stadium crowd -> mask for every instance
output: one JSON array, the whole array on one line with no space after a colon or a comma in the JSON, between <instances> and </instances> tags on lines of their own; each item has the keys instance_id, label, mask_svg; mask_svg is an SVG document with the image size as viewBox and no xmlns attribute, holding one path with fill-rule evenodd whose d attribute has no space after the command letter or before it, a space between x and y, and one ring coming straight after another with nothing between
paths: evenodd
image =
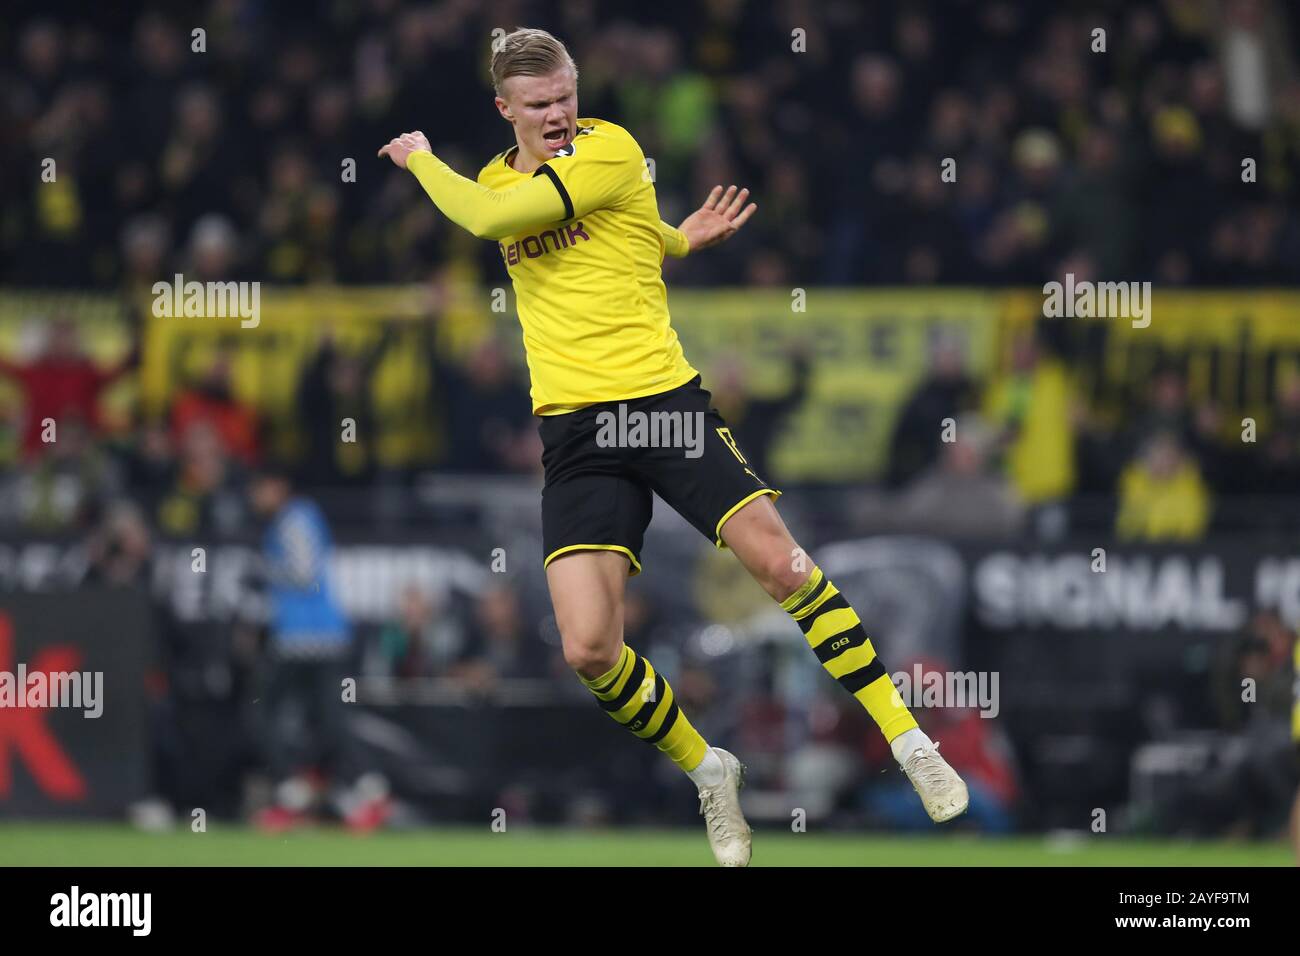
<instances>
[{"instance_id":1,"label":"stadium crowd","mask_svg":"<svg viewBox=\"0 0 1300 956\"><path fill-rule=\"evenodd\" d=\"M764 201L753 227L708 256L665 263L671 285L1037 284L1061 272L1178 284L1255 285L1288 281L1300 250L1300 82L1293 57L1300 20L1268 0L1171 0L1114 6L1098 17L1029 2L876 5L719 0L638 17L632 8L590 2L408 5L386 0L326 5L307 25L287 7L230 0L118 15L105 11L55 19L35 5L10 21L0 152L5 168L34 171L1 181L0 283L18 287L119 289L129 301L163 275L285 283L440 282L452 271L482 285L501 280L495 250L445 223L410 180L371 164L369 148L397 129L421 125L456 167L469 174L511 138L490 104L485 59L495 26L543 19L571 43L581 69L582 113L614 118L634 131L652 160L664 218L683 216L714 182L747 182ZM904 511L924 516L956 474L978 471L1003 526L1019 528L1019 511L1080 493L1119 497L1117 526L1128 537L1196 537L1213 523L1217 493L1278 491L1295 477L1300 451L1300 384L1283 383L1277 420L1240 470L1220 409L1190 402L1178 367L1164 369L1127 424L1100 419L1069 388L1070 358L1026 344L1000 382L963 383L948 357L902 413L886 478L894 489L934 465ZM263 453L257 410L238 405L222 358L175 395L165 418L139 423L112 449L100 442L99 394L138 367L139 343L116 368L90 367L75 354L75 329L46 315L45 354L7 357L1 372L19 401L0 416L0 460L25 463L22 494L7 497L3 520L51 530L65 525L98 485L132 488L164 527L178 532L238 521L222 490ZM520 370L490 341L471 355L443 362L431 348L441 445L422 464L455 472L530 472L538 460ZM368 435L367 382L382 346L360 356L324 340L298 387L295 448L317 485L369 483L382 468L371 446L340 447L327 423L350 414ZM932 423L961 410L973 438L940 460ZM71 413L61 445L44 456L39 422ZM1006 460L1010 486L986 487L997 461ZM955 183L939 175L945 157L957 159ZM1255 159L1254 182L1243 182L1242 157Z\"/></svg>"},{"instance_id":2,"label":"stadium crowd","mask_svg":"<svg viewBox=\"0 0 1300 956\"><path fill-rule=\"evenodd\" d=\"M1064 260L1088 264L1104 276L1151 279L1162 284L1246 285L1285 282L1300 249L1300 83L1293 54L1300 44L1300 20L1285 4L1260 0L1172 0L1106 5L1095 14L1022 0L934 4L718 0L638 12L633 4L375 0L324 4L307 23L295 7L243 0L165 6L132 18L105 7L64 20L42 15L40 3L7 18L0 163L16 172L0 183L5 219L0 235L0 282L31 286L128 287L174 273L286 283L421 281L436 263L464 259L494 277L496 252L443 222L410 178L389 175L372 152L395 131L422 126L438 152L469 176L512 141L491 103L486 64L493 29L544 21L572 47L579 66L581 114L613 119L633 131L652 160L663 215L674 222L696 206L715 182L746 183L762 201L763 213L738 240L706 257L669 264L672 283L776 285L1041 283ZM945 158L956 159L955 182L939 177ZM1256 161L1252 182L1243 182L1243 158Z\"/></svg>"}]
</instances>

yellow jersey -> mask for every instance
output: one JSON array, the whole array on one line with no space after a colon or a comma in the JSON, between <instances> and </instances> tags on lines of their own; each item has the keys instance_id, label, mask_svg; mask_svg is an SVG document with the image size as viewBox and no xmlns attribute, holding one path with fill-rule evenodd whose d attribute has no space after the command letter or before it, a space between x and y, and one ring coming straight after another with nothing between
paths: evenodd
<instances>
[{"instance_id":1,"label":"yellow jersey","mask_svg":"<svg viewBox=\"0 0 1300 956\"><path fill-rule=\"evenodd\" d=\"M685 255L689 246L683 234L660 220L654 186L648 174L644 154L632 136L620 126L600 119L579 119L574 140L535 170L524 174L509 165L518 147L500 153L477 174L477 186L458 176L430 153L412 153L407 165L445 214L477 235L496 239L514 288L530 375L533 412L540 415L558 414L598 402L635 398L677 388L698 374L686 360L670 319L662 270L664 254Z\"/></svg>"}]
</instances>

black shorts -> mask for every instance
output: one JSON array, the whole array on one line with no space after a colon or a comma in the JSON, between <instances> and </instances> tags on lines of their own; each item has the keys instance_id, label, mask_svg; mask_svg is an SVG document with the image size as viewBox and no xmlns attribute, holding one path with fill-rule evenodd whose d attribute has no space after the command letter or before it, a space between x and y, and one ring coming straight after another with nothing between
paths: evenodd
<instances>
[{"instance_id":1,"label":"black shorts","mask_svg":"<svg viewBox=\"0 0 1300 956\"><path fill-rule=\"evenodd\" d=\"M638 574L644 534L652 515L652 491L719 547L725 547L720 534L723 524L746 503L762 495L780 496L755 473L717 411L710 407L711 395L696 378L665 393L633 399L598 403L570 413L542 417L539 425L545 477L542 510L545 565L566 552L589 550L614 550L625 554L631 562L629 574Z\"/></svg>"}]
</instances>

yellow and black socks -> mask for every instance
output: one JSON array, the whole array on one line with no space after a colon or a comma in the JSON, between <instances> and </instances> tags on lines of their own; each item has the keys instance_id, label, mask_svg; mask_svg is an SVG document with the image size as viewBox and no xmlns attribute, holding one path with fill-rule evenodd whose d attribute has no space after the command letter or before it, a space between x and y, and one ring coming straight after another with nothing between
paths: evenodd
<instances>
[{"instance_id":1,"label":"yellow and black socks","mask_svg":"<svg viewBox=\"0 0 1300 956\"><path fill-rule=\"evenodd\" d=\"M891 743L903 733L917 728L916 721L902 700L884 666L878 657L855 611L818 567L814 567L809 579L780 606L797 622L817 657L827 671L864 706L879 727L887 742Z\"/></svg>"},{"instance_id":2,"label":"yellow and black socks","mask_svg":"<svg viewBox=\"0 0 1300 956\"><path fill-rule=\"evenodd\" d=\"M635 735L665 753L684 771L690 774L700 766L709 750L708 746L677 705L671 688L663 675L656 673L649 661L624 644L618 663L608 672L595 679L580 678L598 699L602 708Z\"/></svg>"}]
</instances>

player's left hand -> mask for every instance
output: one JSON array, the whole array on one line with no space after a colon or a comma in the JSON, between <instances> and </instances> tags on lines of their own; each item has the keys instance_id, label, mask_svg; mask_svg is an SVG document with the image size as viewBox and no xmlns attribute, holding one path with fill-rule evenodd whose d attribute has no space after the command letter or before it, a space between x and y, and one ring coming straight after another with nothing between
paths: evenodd
<instances>
[{"instance_id":1,"label":"player's left hand","mask_svg":"<svg viewBox=\"0 0 1300 956\"><path fill-rule=\"evenodd\" d=\"M415 151L423 151L432 152L429 142L423 133L419 131L414 131L393 139L378 151L378 157L388 156L399 168L405 169L408 156Z\"/></svg>"},{"instance_id":2,"label":"player's left hand","mask_svg":"<svg viewBox=\"0 0 1300 956\"><path fill-rule=\"evenodd\" d=\"M758 207L754 203L744 206L750 192L746 187L737 193L737 187L731 184L724 193L722 185L714 186L702 207L685 219L679 227L688 239L690 253L708 247L729 239L753 214Z\"/></svg>"}]
</instances>

